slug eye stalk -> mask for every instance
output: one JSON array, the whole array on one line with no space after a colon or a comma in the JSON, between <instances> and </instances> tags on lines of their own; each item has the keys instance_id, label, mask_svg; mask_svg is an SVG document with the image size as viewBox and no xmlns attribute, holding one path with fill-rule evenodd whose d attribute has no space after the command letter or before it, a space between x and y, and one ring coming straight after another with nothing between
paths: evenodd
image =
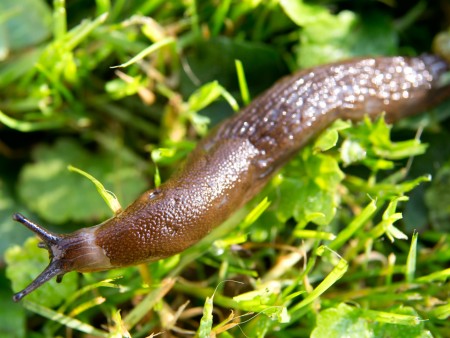
<instances>
[{"instance_id":1,"label":"slug eye stalk","mask_svg":"<svg viewBox=\"0 0 450 338\"><path fill-rule=\"evenodd\" d=\"M61 263L61 250L59 250L59 245L64 237L52 233L31 221L19 213L13 215L14 220L24 225L38 236L42 241L39 245L40 248L44 248L48 250L50 259L50 263L42 273L31 283L23 290L17 293L13 296L13 300L17 302L30 293L54 277L57 276L57 282L60 282L65 272Z\"/></svg>"}]
</instances>

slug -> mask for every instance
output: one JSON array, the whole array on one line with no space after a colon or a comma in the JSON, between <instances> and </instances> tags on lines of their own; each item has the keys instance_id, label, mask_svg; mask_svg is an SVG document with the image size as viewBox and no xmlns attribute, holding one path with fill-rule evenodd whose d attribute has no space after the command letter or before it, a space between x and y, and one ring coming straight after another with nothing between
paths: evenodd
<instances>
[{"instance_id":1,"label":"slug","mask_svg":"<svg viewBox=\"0 0 450 338\"><path fill-rule=\"evenodd\" d=\"M14 295L14 302L19 300L55 276L60 280L64 274L70 271L87 272L117 268L165 258L183 251L201 239L259 192L277 170L303 146L337 119L361 120L366 114L373 118L385 111L387 121L393 122L403 117L420 112L450 97L450 85L442 85L442 76L448 69L448 64L437 56L426 55L419 57L388 57L355 59L304 70L281 80L241 111L218 126L209 136L202 140L188 157L181 169L160 187L146 192L127 208L112 218L98 225L81 229L71 234L53 234L18 213L12 217L33 231L42 241L39 247L49 250L50 262L46 269L24 290Z\"/></svg>"}]
</instances>

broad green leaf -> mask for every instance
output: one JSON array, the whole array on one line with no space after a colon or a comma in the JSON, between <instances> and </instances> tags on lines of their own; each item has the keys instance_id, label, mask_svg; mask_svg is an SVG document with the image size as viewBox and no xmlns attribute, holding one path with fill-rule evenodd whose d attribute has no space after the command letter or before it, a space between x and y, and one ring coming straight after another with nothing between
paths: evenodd
<instances>
[{"instance_id":1,"label":"broad green leaf","mask_svg":"<svg viewBox=\"0 0 450 338\"><path fill-rule=\"evenodd\" d=\"M302 67L307 67L357 55L367 55L388 54L393 52L397 44L397 36L390 18L380 12L369 12L363 18L351 11L344 10L333 15L327 7L301 0L283 0L279 3L291 20L301 27L300 36L301 48L298 49L298 64ZM370 40L370 45L366 42Z\"/></svg>"},{"instance_id":2,"label":"broad green leaf","mask_svg":"<svg viewBox=\"0 0 450 338\"><path fill-rule=\"evenodd\" d=\"M0 337L17 338L26 338L26 324L27 314L24 308L19 304L14 304L12 298L12 294L10 288L10 283L5 276L0 276L0 283L1 287L0 292Z\"/></svg>"},{"instance_id":3,"label":"broad green leaf","mask_svg":"<svg viewBox=\"0 0 450 338\"><path fill-rule=\"evenodd\" d=\"M23 0L19 2L12 0L2 0L0 3L0 61L8 54L10 49L15 50L35 45L40 42L49 37L51 33L49 27L51 27L52 17L50 9L46 2L42 0Z\"/></svg>"},{"instance_id":4,"label":"broad green leaf","mask_svg":"<svg viewBox=\"0 0 450 338\"><path fill-rule=\"evenodd\" d=\"M292 20L299 26L304 26L313 25L318 22L324 22L332 20L332 16L326 8L322 6L314 4L307 4L302 0L281 0L280 4L288 17Z\"/></svg>"},{"instance_id":5,"label":"broad green leaf","mask_svg":"<svg viewBox=\"0 0 450 338\"><path fill-rule=\"evenodd\" d=\"M124 207L130 203L146 188L147 184L141 174L136 168L136 163L121 161L117 161L117 155L105 152L96 154L87 151L74 141L69 139L61 139L52 146L41 146L33 152L35 163L26 165L20 174L19 194L26 205L45 220L54 224L61 224L68 221L82 222L92 226L93 220L101 220L113 216L94 186L88 179L67 170L67 166L71 164L89 173L100 181L109 191L113 192Z\"/></svg>"},{"instance_id":6,"label":"broad green leaf","mask_svg":"<svg viewBox=\"0 0 450 338\"><path fill-rule=\"evenodd\" d=\"M342 337L355 338L372 337L368 323L360 315L360 310L345 304L340 304L336 307L327 309L320 312L317 318L316 325L311 334L311 338L321 338L325 337L330 338L338 338Z\"/></svg>"},{"instance_id":7,"label":"broad green leaf","mask_svg":"<svg viewBox=\"0 0 450 338\"><path fill-rule=\"evenodd\" d=\"M321 311L317 318L317 324L311 335L312 338L326 337L330 338L337 337L381 337L402 338L407 337L415 338L422 337L420 338L432 337L429 331L424 329L424 322L419 320L417 313L411 308L394 308L387 312L368 310L350 306L342 303L337 306Z\"/></svg>"},{"instance_id":8,"label":"broad green leaf","mask_svg":"<svg viewBox=\"0 0 450 338\"><path fill-rule=\"evenodd\" d=\"M14 244L21 244L30 234L29 230L22 226L12 220L13 213L20 212L24 212L23 206L15 200L12 193L5 183L4 179L0 177L0 257L2 257L7 248Z\"/></svg>"},{"instance_id":9,"label":"broad green leaf","mask_svg":"<svg viewBox=\"0 0 450 338\"><path fill-rule=\"evenodd\" d=\"M351 123L341 120L337 120L324 132L320 135L314 143L313 147L316 152L318 150L322 152L326 151L332 148L337 144L339 137L338 131L349 128L351 127Z\"/></svg>"},{"instance_id":10,"label":"broad green leaf","mask_svg":"<svg viewBox=\"0 0 450 338\"><path fill-rule=\"evenodd\" d=\"M293 216L299 224L305 224L310 221L320 225L324 225L329 223L335 214L338 201L337 188L344 176L339 167L336 160L331 156L323 154L311 155L311 150L302 152L302 161L296 161L292 163L287 174L278 177L276 181L277 187L277 195L272 200L278 202L274 204L278 216L280 220L285 221Z\"/></svg>"}]
</instances>

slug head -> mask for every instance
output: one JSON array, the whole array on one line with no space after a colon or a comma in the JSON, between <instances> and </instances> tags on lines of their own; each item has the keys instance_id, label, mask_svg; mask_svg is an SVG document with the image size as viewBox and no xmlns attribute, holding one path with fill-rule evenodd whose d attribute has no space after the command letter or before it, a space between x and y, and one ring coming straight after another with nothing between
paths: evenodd
<instances>
[{"instance_id":1,"label":"slug head","mask_svg":"<svg viewBox=\"0 0 450 338\"><path fill-rule=\"evenodd\" d=\"M61 251L60 243L64 240L63 236L54 234L29 220L21 214L17 213L12 216L14 220L24 225L38 236L42 241L39 245L40 248L44 248L48 250L50 258L50 263L42 273L30 284L23 290L15 294L12 299L16 302L19 301L24 297L54 277L57 276L57 282L61 282L63 276L65 272L63 261L61 256L65 253Z\"/></svg>"},{"instance_id":2,"label":"slug head","mask_svg":"<svg viewBox=\"0 0 450 338\"><path fill-rule=\"evenodd\" d=\"M32 222L22 215L17 213L12 216L14 220L24 225L38 236L42 241L38 247L47 249L49 253L50 263L45 269L33 282L20 292L14 295L13 300L18 301L55 276L57 278L57 282L61 282L63 275L69 271L88 272L105 270L117 267L111 265L110 260L105 251L101 246L97 245L97 229L103 225L84 228L69 234L59 235L55 234Z\"/></svg>"}]
</instances>

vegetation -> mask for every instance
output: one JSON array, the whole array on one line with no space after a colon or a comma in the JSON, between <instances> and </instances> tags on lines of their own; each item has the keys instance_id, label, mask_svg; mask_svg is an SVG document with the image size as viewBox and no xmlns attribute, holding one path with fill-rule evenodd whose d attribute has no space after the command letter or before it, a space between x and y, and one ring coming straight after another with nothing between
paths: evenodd
<instances>
[{"instance_id":1,"label":"vegetation","mask_svg":"<svg viewBox=\"0 0 450 338\"><path fill-rule=\"evenodd\" d=\"M46 267L48 255L31 233L11 220L13 212L21 212L59 234L102 222L113 214L88 178L68 170L69 164L93 176L126 207L141 192L167 179L198 141L214 125L244 105L280 77L301 68L359 55L413 55L431 51L432 38L449 23L447 1L401 1L205 0L87 1L1 0L0 6L0 258L0 335L7 337L144 337L159 334L166 337L342 337L443 337L450 332L449 276L450 244L450 192L449 102L421 116L403 121L393 129L381 119L353 125L340 120L292 160L257 198L201 242L180 255L142 266L88 274L69 273L59 285L53 280L15 305L11 300L13 292L23 288Z\"/></svg>"}]
</instances>

